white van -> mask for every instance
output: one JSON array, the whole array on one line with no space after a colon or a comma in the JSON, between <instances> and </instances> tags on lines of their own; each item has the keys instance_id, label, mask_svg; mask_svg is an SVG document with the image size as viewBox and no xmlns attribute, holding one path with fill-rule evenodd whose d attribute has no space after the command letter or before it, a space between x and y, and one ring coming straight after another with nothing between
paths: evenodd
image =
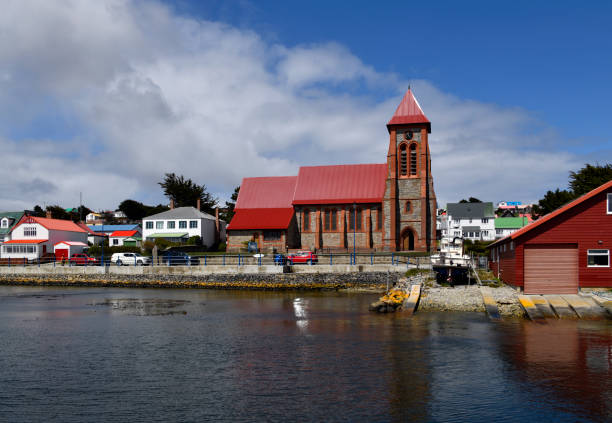
<instances>
[{"instance_id":1,"label":"white van","mask_svg":"<svg viewBox=\"0 0 612 423\"><path fill-rule=\"evenodd\" d=\"M124 265L151 265L151 259L142 255L138 253L114 253L111 257L111 262L119 266Z\"/></svg>"}]
</instances>

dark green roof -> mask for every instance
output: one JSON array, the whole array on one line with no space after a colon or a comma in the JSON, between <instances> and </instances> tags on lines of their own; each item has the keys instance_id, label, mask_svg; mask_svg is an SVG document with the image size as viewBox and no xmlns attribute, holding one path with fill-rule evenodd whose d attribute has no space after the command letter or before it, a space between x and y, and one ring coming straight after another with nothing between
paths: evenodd
<instances>
[{"instance_id":1,"label":"dark green roof","mask_svg":"<svg viewBox=\"0 0 612 423\"><path fill-rule=\"evenodd\" d=\"M447 203L447 212L453 219L468 218L494 218L493 206L493 202L484 202L480 203Z\"/></svg>"},{"instance_id":2,"label":"dark green roof","mask_svg":"<svg viewBox=\"0 0 612 423\"><path fill-rule=\"evenodd\" d=\"M23 210L20 212L0 212L0 222L3 217L8 217L14 220L11 225L10 224L8 228L1 228L0 226L0 234L4 235L8 233L17 222L21 219L24 214Z\"/></svg>"}]
</instances>

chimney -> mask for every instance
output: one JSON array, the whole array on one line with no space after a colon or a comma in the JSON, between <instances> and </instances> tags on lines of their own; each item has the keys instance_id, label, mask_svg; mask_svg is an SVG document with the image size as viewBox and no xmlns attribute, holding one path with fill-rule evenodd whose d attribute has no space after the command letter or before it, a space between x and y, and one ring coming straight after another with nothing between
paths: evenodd
<instances>
[{"instance_id":1,"label":"chimney","mask_svg":"<svg viewBox=\"0 0 612 423\"><path fill-rule=\"evenodd\" d=\"M51 211L47 210L46 213L46 218L52 219L50 218L52 218L52 214Z\"/></svg>"},{"instance_id":2,"label":"chimney","mask_svg":"<svg viewBox=\"0 0 612 423\"><path fill-rule=\"evenodd\" d=\"M197 203L196 207L199 212L201 209L201 199L199 198L197 199Z\"/></svg>"},{"instance_id":3,"label":"chimney","mask_svg":"<svg viewBox=\"0 0 612 423\"><path fill-rule=\"evenodd\" d=\"M220 239L220 231L219 212L219 207L216 207L215 212L215 229L216 227L215 234L215 242L218 242Z\"/></svg>"},{"instance_id":4,"label":"chimney","mask_svg":"<svg viewBox=\"0 0 612 423\"><path fill-rule=\"evenodd\" d=\"M174 209L175 205L174 203L174 199L171 198L170 201L170 206L169 204L170 209Z\"/></svg>"}]
</instances>

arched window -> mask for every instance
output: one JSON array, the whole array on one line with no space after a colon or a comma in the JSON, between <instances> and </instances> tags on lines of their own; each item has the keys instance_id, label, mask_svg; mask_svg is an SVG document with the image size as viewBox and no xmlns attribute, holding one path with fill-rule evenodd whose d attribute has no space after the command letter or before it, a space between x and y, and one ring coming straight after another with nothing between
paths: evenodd
<instances>
[{"instance_id":1,"label":"arched window","mask_svg":"<svg viewBox=\"0 0 612 423\"><path fill-rule=\"evenodd\" d=\"M409 213L411 210L411 205L410 201L406 201L405 204L405 213Z\"/></svg>"},{"instance_id":2,"label":"arched window","mask_svg":"<svg viewBox=\"0 0 612 423\"><path fill-rule=\"evenodd\" d=\"M416 144L412 144L410 147L410 175L412 176L416 176L417 174L417 157Z\"/></svg>"},{"instance_id":3,"label":"arched window","mask_svg":"<svg viewBox=\"0 0 612 423\"><path fill-rule=\"evenodd\" d=\"M400 147L400 175L405 176L407 175L407 155L406 146L407 145L403 144Z\"/></svg>"}]
</instances>

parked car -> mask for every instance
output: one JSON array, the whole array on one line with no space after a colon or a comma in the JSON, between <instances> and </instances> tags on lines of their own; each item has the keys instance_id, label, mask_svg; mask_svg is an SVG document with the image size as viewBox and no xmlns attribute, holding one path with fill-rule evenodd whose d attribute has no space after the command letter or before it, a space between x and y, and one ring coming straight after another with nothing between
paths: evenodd
<instances>
[{"instance_id":1,"label":"parked car","mask_svg":"<svg viewBox=\"0 0 612 423\"><path fill-rule=\"evenodd\" d=\"M291 265L298 263L314 264L318 262L317 255L307 250L303 250L288 254L286 260Z\"/></svg>"},{"instance_id":2,"label":"parked car","mask_svg":"<svg viewBox=\"0 0 612 423\"><path fill-rule=\"evenodd\" d=\"M76 253L71 256L69 261L73 265L95 265L99 264L99 260L95 258L91 257L84 253Z\"/></svg>"},{"instance_id":3,"label":"parked car","mask_svg":"<svg viewBox=\"0 0 612 423\"><path fill-rule=\"evenodd\" d=\"M150 265L151 261L150 257L145 257L138 253L114 253L111 257L111 262L119 266L124 265Z\"/></svg>"},{"instance_id":4,"label":"parked car","mask_svg":"<svg viewBox=\"0 0 612 423\"><path fill-rule=\"evenodd\" d=\"M162 263L168 265L199 265L199 259L196 257L190 256L184 252L180 251L175 251L171 250L163 253L162 256Z\"/></svg>"}]
</instances>

